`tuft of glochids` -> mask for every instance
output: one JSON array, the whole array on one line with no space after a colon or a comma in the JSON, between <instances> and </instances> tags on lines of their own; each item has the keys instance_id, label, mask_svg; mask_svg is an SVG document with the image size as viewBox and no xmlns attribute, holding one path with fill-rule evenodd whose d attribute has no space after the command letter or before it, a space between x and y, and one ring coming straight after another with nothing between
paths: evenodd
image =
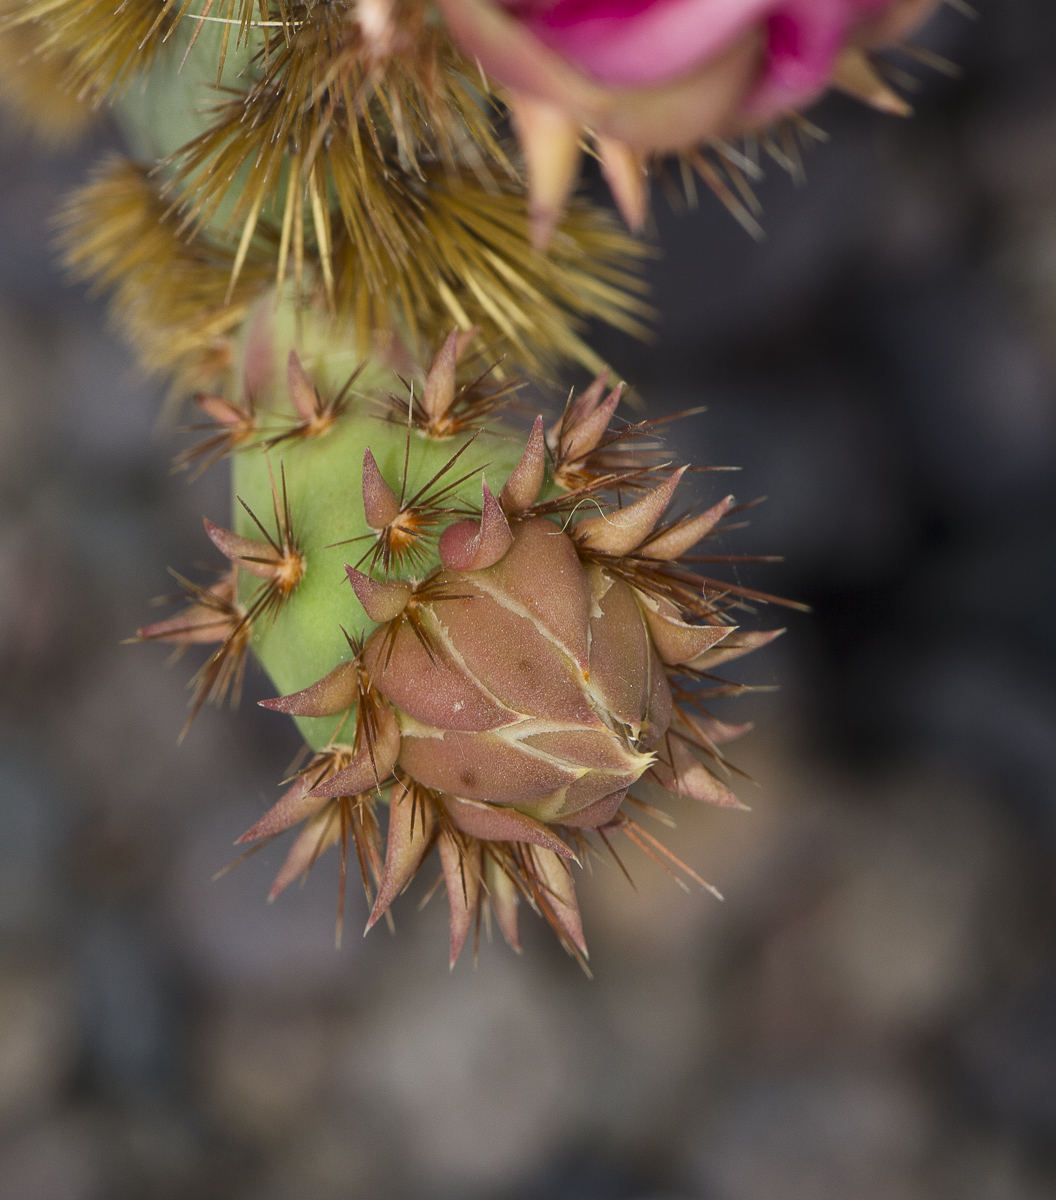
<instances>
[{"instance_id":1,"label":"tuft of glochids","mask_svg":"<svg viewBox=\"0 0 1056 1200\"><path fill-rule=\"evenodd\" d=\"M320 679L262 705L306 722L331 717L328 736L312 740L310 761L292 777L280 799L238 841L257 846L296 831L270 892L273 899L332 846L340 847L342 909L346 861L353 850L370 905L367 930L383 918L435 848L448 900L452 967L469 936L494 918L508 944L519 951L518 912L522 902L545 918L567 950L585 965L587 954L573 872L601 850L621 861L614 840L622 835L673 874L709 886L648 831L638 818L662 815L638 792L653 787L709 804L739 808L721 746L750 727L725 723L708 712L708 701L747 690L716 675L716 668L766 644L781 632L739 629L735 615L770 597L698 574L698 565L725 557L689 555L738 509L727 495L702 512L669 516L686 469L662 460L654 422L613 425L622 387L609 388L604 375L570 401L549 430L537 416L521 455L494 492L476 469L461 474L455 467L514 387L477 370L460 383L460 361L473 338L453 333L440 348L417 396L412 383L402 407L389 395L365 415L348 408L349 389L324 402L295 353L288 364L289 414L280 433L248 405L202 403L221 428L207 436L204 453L258 454L267 463L274 509L271 529L244 505L254 537L205 522L209 539L232 565L219 582L205 589L183 581L189 604L179 616L140 629L140 638L178 644L219 643L197 677L194 709L240 682L247 647L295 597L309 567L283 464L277 480L266 453L286 440L322 438L343 421L374 422L368 437L374 447L404 438L403 479L386 478L370 445L358 463L361 537L342 540L367 546L326 584L340 614L346 651ZM417 448L460 435L467 437L426 484L408 496L407 480Z\"/></svg>"}]
</instances>

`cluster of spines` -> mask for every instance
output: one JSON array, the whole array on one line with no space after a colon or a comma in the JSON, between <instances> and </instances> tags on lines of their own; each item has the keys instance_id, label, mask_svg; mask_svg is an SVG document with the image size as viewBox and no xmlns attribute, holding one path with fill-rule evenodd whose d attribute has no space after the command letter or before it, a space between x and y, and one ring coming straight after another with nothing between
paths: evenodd
<instances>
[{"instance_id":1,"label":"cluster of spines","mask_svg":"<svg viewBox=\"0 0 1056 1200\"><path fill-rule=\"evenodd\" d=\"M592 834L618 859L610 837L621 832L658 863L707 885L627 813L628 804L662 817L643 800L631 796L597 829L545 824L513 809L443 797L412 779L398 764L400 733L391 707L375 690L371 676L405 622L430 655L429 632L417 616L423 605L458 598L434 578L429 563L457 572L481 570L500 560L512 542L511 523L564 512L579 557L628 582L639 595L653 644L662 659L674 697L672 724L656 747L646 777L664 789L723 806L740 803L720 776L730 769L719 747L748 728L719 722L703 707L708 699L746 690L713 675L715 668L768 642L780 631L742 632L731 625L730 611L752 599L774 599L696 575L686 560L688 550L712 535L735 509L729 495L704 512L663 520L685 471L657 461L657 442L650 422L610 429L621 391L599 378L582 395L573 395L549 433L537 417L520 460L496 497L482 480L482 502L476 510L455 496L470 476L454 472L468 440L425 487L409 498L394 491L367 449L362 470L363 503L371 545L346 575L368 618L379 627L369 646L349 638L349 657L316 684L264 706L297 717L341 716L332 738L296 776L280 801L239 840L263 844L303 822L272 888L273 898L334 844L341 844L342 906L347 852L354 847L371 908L370 929L437 846L450 907L452 964L471 931L494 915L508 943L519 949L516 916L519 898L545 917L568 950L585 963L586 951L569 864L595 852ZM193 711L238 677L255 622L272 620L297 587L304 569L283 474L273 480L273 530L251 514L262 540L246 538L207 521L206 532L233 567L212 589L186 584L190 607L178 617L142 629L141 638L187 644L221 643L198 675ZM460 380L459 361L468 344L452 333L436 356L409 415L423 436L436 435L459 397L465 398L479 372ZM322 398L294 354L287 375L296 415L287 419L298 437L324 436L331 424L311 425L335 404ZM246 603L238 603L236 578L240 570L261 581ZM254 444L263 450L275 436L256 423ZM390 820L384 839L376 808L387 799ZM563 493L541 500L547 475ZM246 447L243 441L210 450L210 455ZM629 488L636 498L625 504L617 492Z\"/></svg>"},{"instance_id":2,"label":"cluster of spines","mask_svg":"<svg viewBox=\"0 0 1056 1200\"><path fill-rule=\"evenodd\" d=\"M586 321L599 319L640 337L653 315L637 272L644 250L601 210L581 201L570 209L547 259L531 248L523 187L496 131L499 108L488 84L418 0L314 4L283 0L219 0L191 9L186 0L32 0L17 6L0 2L0 37L27 42L53 87L56 71L88 108L121 95L175 51L182 72L218 89L216 104L203 108L199 134L152 171L112 155L70 199L63 216L66 261L77 276L114 289L116 317L151 369L176 376L179 390L214 387L231 363L232 337L254 299L270 288L359 339L360 354L370 353L375 336L399 336L418 354L446 327L479 325L533 369L569 358L597 371L600 361L579 334Z\"/></svg>"}]
</instances>

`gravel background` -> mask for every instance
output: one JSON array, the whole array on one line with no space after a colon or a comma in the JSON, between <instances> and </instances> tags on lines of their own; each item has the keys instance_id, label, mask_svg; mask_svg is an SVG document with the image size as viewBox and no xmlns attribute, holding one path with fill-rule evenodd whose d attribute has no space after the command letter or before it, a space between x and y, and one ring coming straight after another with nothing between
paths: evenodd
<instances>
[{"instance_id":1,"label":"gravel background","mask_svg":"<svg viewBox=\"0 0 1056 1200\"><path fill-rule=\"evenodd\" d=\"M62 283L49 250L48 214L113 136L106 129L74 153L44 155L11 129L0 135L0 1192L2 1200L855 1200L1041 1200L1056 1193L1056 697L1053 611L1056 591L1056 10L1049 0L988 0L977 25L946 11L927 43L965 67L959 80L924 72L917 119L901 124L832 99L814 117L833 137L810 154L805 189L773 170L763 189L768 241L756 246L710 199L683 216L656 205L663 259L653 273L664 320L657 344L645 349L599 335L598 344L660 410L706 402L709 413L679 430L677 447L699 462L743 465L736 492L769 497L731 549L787 555L786 564L740 572L742 579L814 604L744 676L781 689L740 700L737 716L759 722L737 758L755 776L750 814L675 808L677 849L728 896L682 895L660 871L632 858L637 894L609 867L580 884L595 977L589 983L530 917L523 959L494 944L447 974L444 902L397 908L398 930L333 948L334 862L324 862L304 890L263 903L278 847L211 884L298 749L292 731L252 704L269 686L253 673L241 712L205 711L181 748L187 663L166 671L162 649L119 645L168 586L164 568L206 558L200 515L223 519L228 502L222 471L189 488L166 472L176 441L154 425L161 398L106 329L104 306Z\"/></svg>"}]
</instances>

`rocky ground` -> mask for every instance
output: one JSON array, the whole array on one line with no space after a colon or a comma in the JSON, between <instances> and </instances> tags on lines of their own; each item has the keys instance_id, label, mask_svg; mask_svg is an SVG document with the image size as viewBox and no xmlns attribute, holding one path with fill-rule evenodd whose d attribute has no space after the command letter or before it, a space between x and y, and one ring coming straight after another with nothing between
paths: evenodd
<instances>
[{"instance_id":1,"label":"rocky ground","mask_svg":"<svg viewBox=\"0 0 1056 1200\"><path fill-rule=\"evenodd\" d=\"M264 904L277 847L212 883L298 749L292 730L251 703L270 689L252 673L241 712L206 710L180 748L188 663L166 670L162 649L121 645L168 586L165 569L208 557L199 518L223 519L229 502L221 471L190 487L167 471L178 438L154 425L163 393L139 377L98 302L64 284L52 262L48 214L113 136L104 125L88 147L47 155L10 128L0 139L0 1199L26 1200L1043 1200L1056 1190L1056 735L1056 554L1056 16L1048 0L989 0L977 25L945 13L928 43L965 67L960 79L924 73L917 120L898 124L832 100L814 116L833 136L807 156L809 185L798 190L775 168L762 189L769 239L757 247L711 200L680 216L658 200L660 341L644 349L599 336L599 345L657 407L710 406L678 435L678 448L701 463L743 465L732 491L769 497L731 549L787 555L785 565L741 571L741 578L814 604L775 647L744 668L749 682L782 688L740 700L737 716L758 721L737 758L759 783L742 791L752 813L675 808L674 846L727 896L685 895L648 862L628 855L638 892L606 865L580 884L595 979L588 981L531 919L522 959L494 944L447 974L444 901L397 907L398 935L354 936L363 900L354 901L343 950L333 951L335 863L324 861L305 888Z\"/></svg>"}]
</instances>

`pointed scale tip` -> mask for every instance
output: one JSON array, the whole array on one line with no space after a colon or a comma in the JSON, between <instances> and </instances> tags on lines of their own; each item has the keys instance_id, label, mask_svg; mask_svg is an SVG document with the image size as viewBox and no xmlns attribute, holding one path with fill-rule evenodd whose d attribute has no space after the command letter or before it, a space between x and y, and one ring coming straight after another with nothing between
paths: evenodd
<instances>
[{"instance_id":1,"label":"pointed scale tip","mask_svg":"<svg viewBox=\"0 0 1056 1200\"><path fill-rule=\"evenodd\" d=\"M364 931L364 936L374 926L415 875L430 844L436 816L431 805L425 801L416 804L414 796L401 784L393 789L390 800L385 864L374 903Z\"/></svg>"},{"instance_id":2,"label":"pointed scale tip","mask_svg":"<svg viewBox=\"0 0 1056 1200\"><path fill-rule=\"evenodd\" d=\"M375 724L372 740L357 753L349 765L317 786L307 794L312 797L328 799L359 794L376 788L390 776L399 754L400 744L400 732L395 713L387 704L379 704L375 711Z\"/></svg>"},{"instance_id":3,"label":"pointed scale tip","mask_svg":"<svg viewBox=\"0 0 1056 1200\"><path fill-rule=\"evenodd\" d=\"M674 492L688 467L681 467L662 484L629 506L582 521L574 527L577 539L585 548L612 556L622 556L630 553L646 539L669 504Z\"/></svg>"},{"instance_id":4,"label":"pointed scale tip","mask_svg":"<svg viewBox=\"0 0 1056 1200\"><path fill-rule=\"evenodd\" d=\"M605 434L622 396L624 385L621 381L604 400L589 408L585 405L576 409L569 427L563 431L561 451L562 457L569 460L576 460L584 457L595 449Z\"/></svg>"},{"instance_id":5,"label":"pointed scale tip","mask_svg":"<svg viewBox=\"0 0 1056 1200\"><path fill-rule=\"evenodd\" d=\"M481 844L474 841L465 851L450 833L442 832L437 843L449 905L450 943L450 967L453 971L473 922L479 898L482 863Z\"/></svg>"},{"instance_id":6,"label":"pointed scale tip","mask_svg":"<svg viewBox=\"0 0 1056 1200\"><path fill-rule=\"evenodd\" d=\"M710 671L719 665L744 656L767 645L785 632L784 628L766 631L734 631L713 649L706 650L686 664L694 670Z\"/></svg>"},{"instance_id":7,"label":"pointed scale tip","mask_svg":"<svg viewBox=\"0 0 1056 1200\"><path fill-rule=\"evenodd\" d=\"M264 302L257 305L248 324L242 366L242 399L251 402L267 394L271 389L274 371L274 331L271 304Z\"/></svg>"},{"instance_id":8,"label":"pointed scale tip","mask_svg":"<svg viewBox=\"0 0 1056 1200\"><path fill-rule=\"evenodd\" d=\"M520 94L509 97L514 126L523 153L528 179L528 208L530 236L534 250L544 253L563 214L578 175L581 153L579 124L560 107Z\"/></svg>"},{"instance_id":9,"label":"pointed scale tip","mask_svg":"<svg viewBox=\"0 0 1056 1200\"><path fill-rule=\"evenodd\" d=\"M439 554L445 568L457 571L482 570L499 562L512 545L513 537L506 517L498 501L482 478L482 514L480 522L468 521L457 522L445 530L439 541Z\"/></svg>"},{"instance_id":10,"label":"pointed scale tip","mask_svg":"<svg viewBox=\"0 0 1056 1200\"><path fill-rule=\"evenodd\" d=\"M637 551L641 556L649 559L670 561L678 558L709 535L735 504L734 497L729 495L698 516L679 522L649 538Z\"/></svg>"},{"instance_id":11,"label":"pointed scale tip","mask_svg":"<svg viewBox=\"0 0 1056 1200\"><path fill-rule=\"evenodd\" d=\"M362 469L362 489L365 519L368 526L375 531L384 529L397 518L401 510L399 499L383 478L369 446L364 453Z\"/></svg>"},{"instance_id":12,"label":"pointed scale tip","mask_svg":"<svg viewBox=\"0 0 1056 1200\"><path fill-rule=\"evenodd\" d=\"M276 804L271 807L264 816L238 838L235 844L241 845L267 837L274 837L315 814L322 806L325 801L315 798L309 797L306 778L301 777L286 791Z\"/></svg>"},{"instance_id":13,"label":"pointed scale tip","mask_svg":"<svg viewBox=\"0 0 1056 1200\"><path fill-rule=\"evenodd\" d=\"M303 690L284 696L258 701L260 706L270 710L297 717L324 717L348 711L357 700L359 687L358 668L357 660L353 659L341 663L324 677Z\"/></svg>"},{"instance_id":14,"label":"pointed scale tip","mask_svg":"<svg viewBox=\"0 0 1056 1200\"><path fill-rule=\"evenodd\" d=\"M570 400L566 410L566 417L569 422L577 420L593 411L601 402L609 377L609 369L604 366L600 372L586 389L577 398Z\"/></svg>"},{"instance_id":15,"label":"pointed scale tip","mask_svg":"<svg viewBox=\"0 0 1056 1200\"><path fill-rule=\"evenodd\" d=\"M428 374L420 403L430 422L439 421L445 416L454 401L456 385L456 373L458 354L459 330L451 330L433 361Z\"/></svg>"},{"instance_id":16,"label":"pointed scale tip","mask_svg":"<svg viewBox=\"0 0 1056 1200\"><path fill-rule=\"evenodd\" d=\"M831 76L832 85L838 90L885 114L902 117L913 116L913 108L884 81L864 50L857 47L847 47L839 55Z\"/></svg>"},{"instance_id":17,"label":"pointed scale tip","mask_svg":"<svg viewBox=\"0 0 1056 1200\"><path fill-rule=\"evenodd\" d=\"M549 909L556 922L585 959L589 957L582 928L582 923L571 872L565 863L550 851L534 845L531 852L545 888L542 901Z\"/></svg>"},{"instance_id":18,"label":"pointed scale tip","mask_svg":"<svg viewBox=\"0 0 1056 1200\"><path fill-rule=\"evenodd\" d=\"M501 491L499 499L501 507L508 516L516 516L528 509L536 502L545 479L545 443L542 417L537 415L523 455Z\"/></svg>"},{"instance_id":19,"label":"pointed scale tip","mask_svg":"<svg viewBox=\"0 0 1056 1200\"><path fill-rule=\"evenodd\" d=\"M310 818L291 846L286 858L273 883L268 896L269 903L274 901L294 880L308 872L320 855L340 838L340 822L330 820L324 811Z\"/></svg>"},{"instance_id":20,"label":"pointed scale tip","mask_svg":"<svg viewBox=\"0 0 1056 1200\"><path fill-rule=\"evenodd\" d=\"M671 666L687 663L713 648L736 631L736 626L707 624L691 625L681 620L678 609L669 602L643 596L640 601L653 645L664 664Z\"/></svg>"},{"instance_id":21,"label":"pointed scale tip","mask_svg":"<svg viewBox=\"0 0 1056 1200\"><path fill-rule=\"evenodd\" d=\"M387 582L378 581L345 563L346 573L359 601L370 619L380 625L393 620L405 610L413 593L411 585L403 581L395 580Z\"/></svg>"},{"instance_id":22,"label":"pointed scale tip","mask_svg":"<svg viewBox=\"0 0 1056 1200\"><path fill-rule=\"evenodd\" d=\"M477 325L472 325L465 329L457 331L456 350L456 359L460 361L466 351L481 331L481 327Z\"/></svg>"},{"instance_id":23,"label":"pointed scale tip","mask_svg":"<svg viewBox=\"0 0 1056 1200\"><path fill-rule=\"evenodd\" d=\"M632 232L640 233L645 225L648 214L648 178L639 156L627 145L614 139L598 135L595 141L602 173L608 185L622 217Z\"/></svg>"},{"instance_id":24,"label":"pointed scale tip","mask_svg":"<svg viewBox=\"0 0 1056 1200\"><path fill-rule=\"evenodd\" d=\"M296 351L291 348L287 362L287 383L291 402L301 420L309 423L316 414L317 404L317 393L312 381L306 372Z\"/></svg>"},{"instance_id":25,"label":"pointed scale tip","mask_svg":"<svg viewBox=\"0 0 1056 1200\"><path fill-rule=\"evenodd\" d=\"M207 518L202 518L206 534L221 553L230 560L249 573L260 578L273 579L280 565L274 548L267 543L246 538L215 524Z\"/></svg>"},{"instance_id":26,"label":"pointed scale tip","mask_svg":"<svg viewBox=\"0 0 1056 1200\"><path fill-rule=\"evenodd\" d=\"M500 929L508 945L518 954L522 953L518 927L518 910L520 898L517 886L500 864L490 854L485 861L485 883L489 902L495 915Z\"/></svg>"},{"instance_id":27,"label":"pointed scale tip","mask_svg":"<svg viewBox=\"0 0 1056 1200\"><path fill-rule=\"evenodd\" d=\"M208 393L199 393L194 396L194 403L211 419L218 424L229 426L238 425L244 418L243 412L235 405L224 397Z\"/></svg>"}]
</instances>

